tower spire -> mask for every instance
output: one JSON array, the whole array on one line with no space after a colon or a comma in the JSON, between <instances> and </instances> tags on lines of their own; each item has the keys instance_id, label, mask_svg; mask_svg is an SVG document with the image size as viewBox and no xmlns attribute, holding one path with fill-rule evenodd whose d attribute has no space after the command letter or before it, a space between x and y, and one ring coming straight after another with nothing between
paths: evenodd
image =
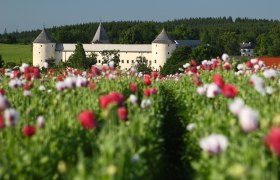
<instances>
[{"instance_id":1,"label":"tower spire","mask_svg":"<svg viewBox=\"0 0 280 180\"><path fill-rule=\"evenodd\" d=\"M109 44L110 42L110 41L104 28L101 22L100 23L93 39L91 42L94 43L100 43Z\"/></svg>"}]
</instances>

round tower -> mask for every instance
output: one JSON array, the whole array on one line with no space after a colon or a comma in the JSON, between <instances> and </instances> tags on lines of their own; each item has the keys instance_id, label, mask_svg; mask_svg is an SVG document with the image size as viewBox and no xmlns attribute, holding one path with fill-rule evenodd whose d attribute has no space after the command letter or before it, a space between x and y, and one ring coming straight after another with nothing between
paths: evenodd
<instances>
[{"instance_id":1,"label":"round tower","mask_svg":"<svg viewBox=\"0 0 280 180\"><path fill-rule=\"evenodd\" d=\"M56 44L49 35L44 28L37 38L33 41L33 66L43 67L45 60L51 58L55 58L55 52Z\"/></svg>"},{"instance_id":2,"label":"round tower","mask_svg":"<svg viewBox=\"0 0 280 180\"><path fill-rule=\"evenodd\" d=\"M160 69L165 63L167 59L171 56L172 52L176 49L176 45L174 41L170 39L164 29L161 32L152 43L152 60L150 63L152 68L153 68L156 70L160 70Z\"/></svg>"}]
</instances>

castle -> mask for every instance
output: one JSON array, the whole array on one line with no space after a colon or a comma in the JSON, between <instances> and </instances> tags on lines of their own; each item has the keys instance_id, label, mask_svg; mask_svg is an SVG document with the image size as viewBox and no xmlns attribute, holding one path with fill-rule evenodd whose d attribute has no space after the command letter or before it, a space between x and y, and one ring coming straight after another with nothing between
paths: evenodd
<instances>
[{"instance_id":1,"label":"castle","mask_svg":"<svg viewBox=\"0 0 280 180\"><path fill-rule=\"evenodd\" d=\"M97 65L102 65L102 57L101 52L105 50L119 50L120 60L119 66L123 69L129 69L132 64L136 62L137 57L145 57L149 64L153 70L159 70L165 64L166 60L170 57L172 53L178 46L183 45L187 45L191 46L196 40L182 40L176 41L171 40L167 34L164 29L160 33L151 44L111 44L109 39L104 28L101 23L100 23L98 28L90 44L82 44L87 56L93 53L97 54ZM42 31L34 41L33 44L33 66L37 66L42 67L44 64L46 59L53 58L55 59L55 63L57 64L61 61L66 62L70 56L74 53L76 44L59 44L54 42L44 28Z\"/></svg>"}]
</instances>

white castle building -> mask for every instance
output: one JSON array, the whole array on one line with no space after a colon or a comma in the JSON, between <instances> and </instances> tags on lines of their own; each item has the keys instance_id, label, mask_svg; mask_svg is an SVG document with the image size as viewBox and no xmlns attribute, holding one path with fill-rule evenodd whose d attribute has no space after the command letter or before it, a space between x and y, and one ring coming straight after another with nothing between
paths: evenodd
<instances>
[{"instance_id":1,"label":"white castle building","mask_svg":"<svg viewBox=\"0 0 280 180\"><path fill-rule=\"evenodd\" d=\"M97 65L102 65L102 57L101 52L105 50L119 50L120 60L119 66L123 69L129 69L132 64L136 62L137 57L144 57L148 60L148 64L155 70L159 70L165 63L175 49L182 44L176 44L177 41L174 41L170 39L164 29L162 31L155 39L151 44L111 44L109 39L104 28L101 23L100 23L98 28L93 39L90 44L82 44L87 56L93 53L97 54ZM61 44L55 43L52 39L48 34L44 28L39 35L34 41L33 44L33 66L37 66L42 67L46 59L53 58L55 59L55 63L57 64L61 61L65 62L74 53L76 44ZM185 41L185 45L189 45Z\"/></svg>"}]
</instances>

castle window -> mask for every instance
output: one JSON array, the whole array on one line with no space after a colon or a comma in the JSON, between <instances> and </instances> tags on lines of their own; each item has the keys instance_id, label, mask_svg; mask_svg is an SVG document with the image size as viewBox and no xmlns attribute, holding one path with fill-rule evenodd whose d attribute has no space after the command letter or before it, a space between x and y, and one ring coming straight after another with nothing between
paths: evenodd
<instances>
[{"instance_id":1,"label":"castle window","mask_svg":"<svg viewBox=\"0 0 280 180\"><path fill-rule=\"evenodd\" d=\"M129 63L129 60L127 60L127 63Z\"/></svg>"},{"instance_id":2,"label":"castle window","mask_svg":"<svg viewBox=\"0 0 280 180\"><path fill-rule=\"evenodd\" d=\"M126 53L127 55L127 52Z\"/></svg>"},{"instance_id":3,"label":"castle window","mask_svg":"<svg viewBox=\"0 0 280 180\"><path fill-rule=\"evenodd\" d=\"M156 46L157 48L157 43Z\"/></svg>"},{"instance_id":4,"label":"castle window","mask_svg":"<svg viewBox=\"0 0 280 180\"><path fill-rule=\"evenodd\" d=\"M40 55L40 52L39 53Z\"/></svg>"},{"instance_id":5,"label":"castle window","mask_svg":"<svg viewBox=\"0 0 280 180\"><path fill-rule=\"evenodd\" d=\"M101 60L99 60L99 63L101 63Z\"/></svg>"},{"instance_id":6,"label":"castle window","mask_svg":"<svg viewBox=\"0 0 280 180\"><path fill-rule=\"evenodd\" d=\"M169 51L168 54L170 54Z\"/></svg>"},{"instance_id":7,"label":"castle window","mask_svg":"<svg viewBox=\"0 0 280 180\"><path fill-rule=\"evenodd\" d=\"M157 55L157 52L156 53Z\"/></svg>"},{"instance_id":8,"label":"castle window","mask_svg":"<svg viewBox=\"0 0 280 180\"><path fill-rule=\"evenodd\" d=\"M134 60L132 60L132 63L134 63Z\"/></svg>"},{"instance_id":9,"label":"castle window","mask_svg":"<svg viewBox=\"0 0 280 180\"><path fill-rule=\"evenodd\" d=\"M121 63L124 63L124 60L121 60Z\"/></svg>"},{"instance_id":10,"label":"castle window","mask_svg":"<svg viewBox=\"0 0 280 180\"><path fill-rule=\"evenodd\" d=\"M41 46L42 48L42 45Z\"/></svg>"},{"instance_id":11,"label":"castle window","mask_svg":"<svg viewBox=\"0 0 280 180\"><path fill-rule=\"evenodd\" d=\"M156 64L156 60L154 60L155 65Z\"/></svg>"},{"instance_id":12,"label":"castle window","mask_svg":"<svg viewBox=\"0 0 280 180\"><path fill-rule=\"evenodd\" d=\"M149 61L149 64L153 63L151 62L153 61Z\"/></svg>"},{"instance_id":13,"label":"castle window","mask_svg":"<svg viewBox=\"0 0 280 180\"><path fill-rule=\"evenodd\" d=\"M53 45L52 46L53 48Z\"/></svg>"},{"instance_id":14,"label":"castle window","mask_svg":"<svg viewBox=\"0 0 280 180\"><path fill-rule=\"evenodd\" d=\"M169 48L169 43L168 46Z\"/></svg>"}]
</instances>

